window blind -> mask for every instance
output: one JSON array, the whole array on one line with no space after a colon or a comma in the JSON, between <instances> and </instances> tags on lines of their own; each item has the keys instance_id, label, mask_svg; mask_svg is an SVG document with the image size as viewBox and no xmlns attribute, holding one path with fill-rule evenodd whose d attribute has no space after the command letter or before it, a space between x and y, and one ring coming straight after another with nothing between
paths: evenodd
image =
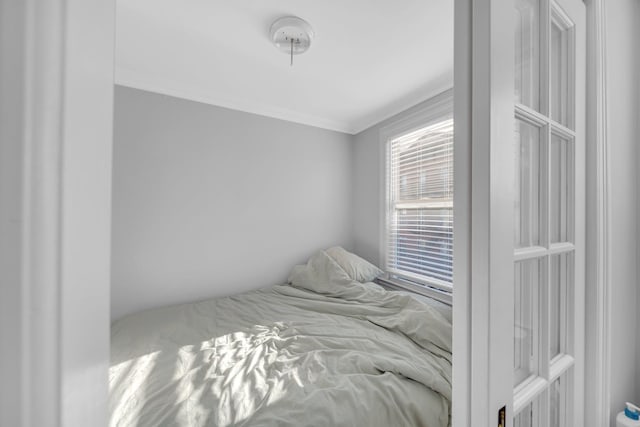
<instances>
[{"instance_id":1,"label":"window blind","mask_svg":"<svg viewBox=\"0 0 640 427\"><path fill-rule=\"evenodd\" d=\"M386 269L392 275L449 290L452 283L453 261L453 120L450 113L425 127L389 139L387 149L387 184Z\"/></svg>"}]
</instances>

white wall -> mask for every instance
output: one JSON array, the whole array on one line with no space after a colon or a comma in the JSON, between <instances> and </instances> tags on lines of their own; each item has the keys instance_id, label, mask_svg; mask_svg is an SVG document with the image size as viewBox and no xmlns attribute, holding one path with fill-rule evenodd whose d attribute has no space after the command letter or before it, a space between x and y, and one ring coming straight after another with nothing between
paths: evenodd
<instances>
[{"instance_id":1,"label":"white wall","mask_svg":"<svg viewBox=\"0 0 640 427\"><path fill-rule=\"evenodd\" d=\"M612 316L611 321L611 410L612 424L616 414L622 409L625 401L630 400L640 401L640 383L637 346L640 339L638 332L638 267L638 210L637 199L638 195L637 150L640 115L638 77L640 69L637 64L640 14L640 3L636 0L617 0L605 2L606 13L608 133L611 179L611 279Z\"/></svg>"},{"instance_id":2,"label":"white wall","mask_svg":"<svg viewBox=\"0 0 640 427\"><path fill-rule=\"evenodd\" d=\"M231 294L269 285L284 283L293 264L304 262L316 250L338 244L352 249L351 217L351 180L352 136L340 133L132 89L115 86L112 278L112 320L141 309Z\"/></svg>"}]
</instances>

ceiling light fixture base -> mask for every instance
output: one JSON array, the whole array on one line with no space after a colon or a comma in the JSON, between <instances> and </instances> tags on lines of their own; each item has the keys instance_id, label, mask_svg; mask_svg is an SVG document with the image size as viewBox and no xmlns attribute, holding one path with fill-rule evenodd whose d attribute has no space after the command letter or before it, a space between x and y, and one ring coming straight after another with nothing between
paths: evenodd
<instances>
[{"instance_id":1,"label":"ceiling light fixture base","mask_svg":"<svg viewBox=\"0 0 640 427\"><path fill-rule=\"evenodd\" d=\"M282 52L291 56L301 54L307 51L310 47L315 34L310 24L300 18L292 16L288 16L277 19L272 25L270 31L270 38L275 47Z\"/></svg>"}]
</instances>

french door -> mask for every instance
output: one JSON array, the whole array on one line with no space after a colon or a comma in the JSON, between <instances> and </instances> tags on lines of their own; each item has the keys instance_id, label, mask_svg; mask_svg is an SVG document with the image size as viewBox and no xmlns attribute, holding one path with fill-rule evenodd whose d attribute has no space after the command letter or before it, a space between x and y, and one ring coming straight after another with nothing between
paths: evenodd
<instances>
[{"instance_id":1,"label":"french door","mask_svg":"<svg viewBox=\"0 0 640 427\"><path fill-rule=\"evenodd\" d=\"M513 258L512 305L500 316L513 324L513 359L510 365L512 382L502 381L502 387L510 386L513 391L512 409L513 425L517 427L558 427L583 425L584 294L585 186L585 6L581 0L514 0L513 8L514 48L514 125Z\"/></svg>"},{"instance_id":2,"label":"french door","mask_svg":"<svg viewBox=\"0 0 640 427\"><path fill-rule=\"evenodd\" d=\"M581 0L514 0L514 232L513 312L503 314L506 322L509 317L513 325L513 361L511 365L513 380L513 425L519 427L558 427L583 425L583 399L584 318L585 166L585 6Z\"/></svg>"},{"instance_id":3,"label":"french door","mask_svg":"<svg viewBox=\"0 0 640 427\"><path fill-rule=\"evenodd\" d=\"M454 323L454 344L465 342L456 340L456 328L466 329L470 351L469 360L454 356L454 388L458 378L455 373L468 369L468 394L463 395L464 404L457 407L454 393L454 425L538 427L582 426L584 422L585 194L585 132L586 12L583 0L486 0L467 3L472 31L469 39L459 39L456 46L469 50L470 88L466 93L462 73L456 76L457 102L461 103L469 93L471 134L465 147L464 132L457 138L456 165L456 191L467 192L456 199L459 220L455 227L467 233L456 240L459 249L454 255L454 311L461 300L470 310L467 322ZM460 8L455 24L464 22L464 9ZM461 107L457 118L468 118ZM464 413L462 406L469 408L470 419ZM456 129L466 122L458 120ZM456 300L456 289L461 289L460 295ZM472 170L465 176L465 166Z\"/></svg>"}]
</instances>

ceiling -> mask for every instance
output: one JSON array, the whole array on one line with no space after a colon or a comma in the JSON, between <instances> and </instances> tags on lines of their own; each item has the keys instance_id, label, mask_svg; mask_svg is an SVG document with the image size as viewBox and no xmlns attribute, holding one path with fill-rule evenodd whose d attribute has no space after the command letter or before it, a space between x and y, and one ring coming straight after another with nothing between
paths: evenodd
<instances>
[{"instance_id":1,"label":"ceiling","mask_svg":"<svg viewBox=\"0 0 640 427\"><path fill-rule=\"evenodd\" d=\"M452 86L453 82L453 0L121 0L117 0L116 83L122 85L348 133L357 133ZM274 20L285 15L299 16L311 24L316 36L309 51L295 58L293 68L289 64L289 58L269 42L269 27Z\"/></svg>"}]
</instances>

